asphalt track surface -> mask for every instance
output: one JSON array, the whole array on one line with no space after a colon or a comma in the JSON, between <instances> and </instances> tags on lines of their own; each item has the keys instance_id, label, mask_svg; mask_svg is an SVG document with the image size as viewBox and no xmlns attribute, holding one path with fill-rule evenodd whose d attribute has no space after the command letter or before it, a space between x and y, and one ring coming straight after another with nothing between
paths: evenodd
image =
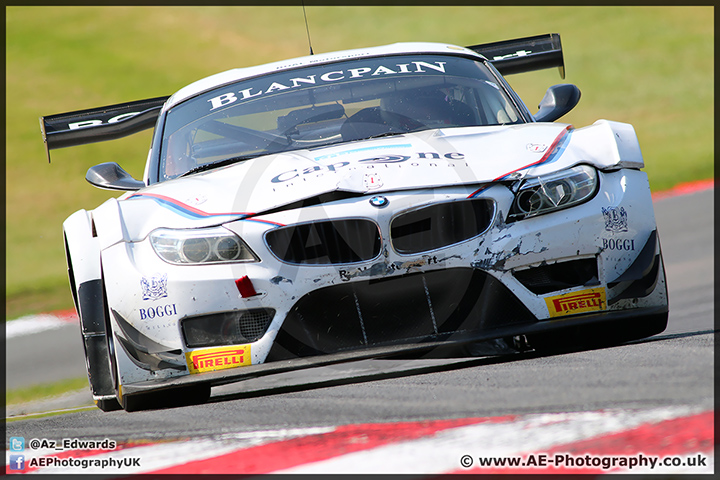
<instances>
[{"instance_id":1,"label":"asphalt track surface","mask_svg":"<svg viewBox=\"0 0 720 480\"><path fill-rule=\"evenodd\" d=\"M687 195L658 199L655 208L668 279L671 310L668 329L652 338L609 348L544 355L531 354L467 359L431 360L374 360L309 370L241 382L213 389L211 401L202 405L128 413L121 411L106 413L93 409L50 417L8 422L6 436L50 438L111 438L118 441L166 440L268 430L335 425L543 413L686 406L713 409L714 293L713 189ZM78 330L70 327L15 339L7 345L8 388L85 375Z\"/></svg>"}]
</instances>

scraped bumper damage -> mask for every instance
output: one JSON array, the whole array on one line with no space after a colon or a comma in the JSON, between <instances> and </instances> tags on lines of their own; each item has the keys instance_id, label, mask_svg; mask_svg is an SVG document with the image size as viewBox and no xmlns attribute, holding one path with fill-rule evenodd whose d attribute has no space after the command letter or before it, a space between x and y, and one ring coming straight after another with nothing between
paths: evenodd
<instances>
[{"instance_id":1,"label":"scraped bumper damage","mask_svg":"<svg viewBox=\"0 0 720 480\"><path fill-rule=\"evenodd\" d=\"M564 325L622 319L630 324L635 316L667 312L667 295L659 242L646 175L634 169L600 173L599 193L582 205L513 222L506 221L514 195L506 185L494 185L479 192L468 187L385 193L380 197L365 196L233 222L224 226L238 234L261 260L254 263L196 266L169 265L157 256L147 240L119 243L102 251L108 295L120 383L127 394L199 380L219 384L231 378L297 366L296 357L334 359L338 361L401 349L472 341L553 330ZM429 210L440 202L470 202L469 207L454 203L445 212ZM448 211L465 212L462 219L448 219ZM356 223L327 224L348 219Z\"/></svg>"}]
</instances>

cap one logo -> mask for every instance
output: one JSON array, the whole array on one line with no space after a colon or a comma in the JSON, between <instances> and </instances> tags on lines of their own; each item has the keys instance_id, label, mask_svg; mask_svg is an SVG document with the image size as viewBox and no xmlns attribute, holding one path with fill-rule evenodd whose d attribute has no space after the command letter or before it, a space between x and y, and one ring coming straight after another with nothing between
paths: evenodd
<instances>
[{"instance_id":1,"label":"cap one logo","mask_svg":"<svg viewBox=\"0 0 720 480\"><path fill-rule=\"evenodd\" d=\"M602 207L602 213L604 218L606 231L617 232L628 232L628 218L626 210L622 207L607 207L609 208Z\"/></svg>"},{"instance_id":2,"label":"cap one logo","mask_svg":"<svg viewBox=\"0 0 720 480\"><path fill-rule=\"evenodd\" d=\"M407 161L412 157L405 155L397 155L391 154L389 155L383 155L375 157L359 160L359 163L377 163L381 164L390 163L401 163Z\"/></svg>"},{"instance_id":3,"label":"cap one logo","mask_svg":"<svg viewBox=\"0 0 720 480\"><path fill-rule=\"evenodd\" d=\"M149 278L145 277L141 278L141 284L143 296L143 300L155 300L169 296L167 295L167 274L156 274Z\"/></svg>"},{"instance_id":4,"label":"cap one logo","mask_svg":"<svg viewBox=\"0 0 720 480\"><path fill-rule=\"evenodd\" d=\"M386 197L382 196L374 196L376 197L372 197L369 201L371 205L375 207L380 208L387 206L389 203L389 201Z\"/></svg>"}]
</instances>

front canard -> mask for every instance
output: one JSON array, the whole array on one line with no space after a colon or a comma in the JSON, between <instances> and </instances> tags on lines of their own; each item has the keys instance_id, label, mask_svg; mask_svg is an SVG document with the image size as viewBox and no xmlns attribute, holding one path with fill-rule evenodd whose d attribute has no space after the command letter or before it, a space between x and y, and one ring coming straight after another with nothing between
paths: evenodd
<instances>
[{"instance_id":1,"label":"front canard","mask_svg":"<svg viewBox=\"0 0 720 480\"><path fill-rule=\"evenodd\" d=\"M606 293L604 288L594 288L545 298L550 317L555 317L588 312L605 310L606 306Z\"/></svg>"},{"instance_id":2,"label":"front canard","mask_svg":"<svg viewBox=\"0 0 720 480\"><path fill-rule=\"evenodd\" d=\"M190 373L193 374L218 370L237 367L251 365L251 347L249 344L229 347L222 347L201 349L186 353L187 362Z\"/></svg>"}]
</instances>

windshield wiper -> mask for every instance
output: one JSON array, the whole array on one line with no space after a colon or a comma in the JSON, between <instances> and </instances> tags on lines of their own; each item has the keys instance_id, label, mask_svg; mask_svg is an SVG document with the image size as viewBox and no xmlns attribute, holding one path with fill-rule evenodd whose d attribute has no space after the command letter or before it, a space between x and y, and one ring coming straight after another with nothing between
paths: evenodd
<instances>
[{"instance_id":1,"label":"windshield wiper","mask_svg":"<svg viewBox=\"0 0 720 480\"><path fill-rule=\"evenodd\" d=\"M180 177L190 175L196 173L213 169L237 163L257 157L257 155L250 156L241 156L233 157L197 166L182 174L178 176Z\"/></svg>"},{"instance_id":2,"label":"windshield wiper","mask_svg":"<svg viewBox=\"0 0 720 480\"><path fill-rule=\"evenodd\" d=\"M365 137L362 139L373 139L392 136L402 135L407 133L409 132L403 131L399 131L395 132L393 131L389 131L391 132L386 132Z\"/></svg>"},{"instance_id":3,"label":"windshield wiper","mask_svg":"<svg viewBox=\"0 0 720 480\"><path fill-rule=\"evenodd\" d=\"M397 131L390 131L374 135L368 137L364 137L364 139L374 139L384 137L394 136L417 132L424 130L429 128L422 125L422 127L415 128L407 130Z\"/></svg>"}]
</instances>

